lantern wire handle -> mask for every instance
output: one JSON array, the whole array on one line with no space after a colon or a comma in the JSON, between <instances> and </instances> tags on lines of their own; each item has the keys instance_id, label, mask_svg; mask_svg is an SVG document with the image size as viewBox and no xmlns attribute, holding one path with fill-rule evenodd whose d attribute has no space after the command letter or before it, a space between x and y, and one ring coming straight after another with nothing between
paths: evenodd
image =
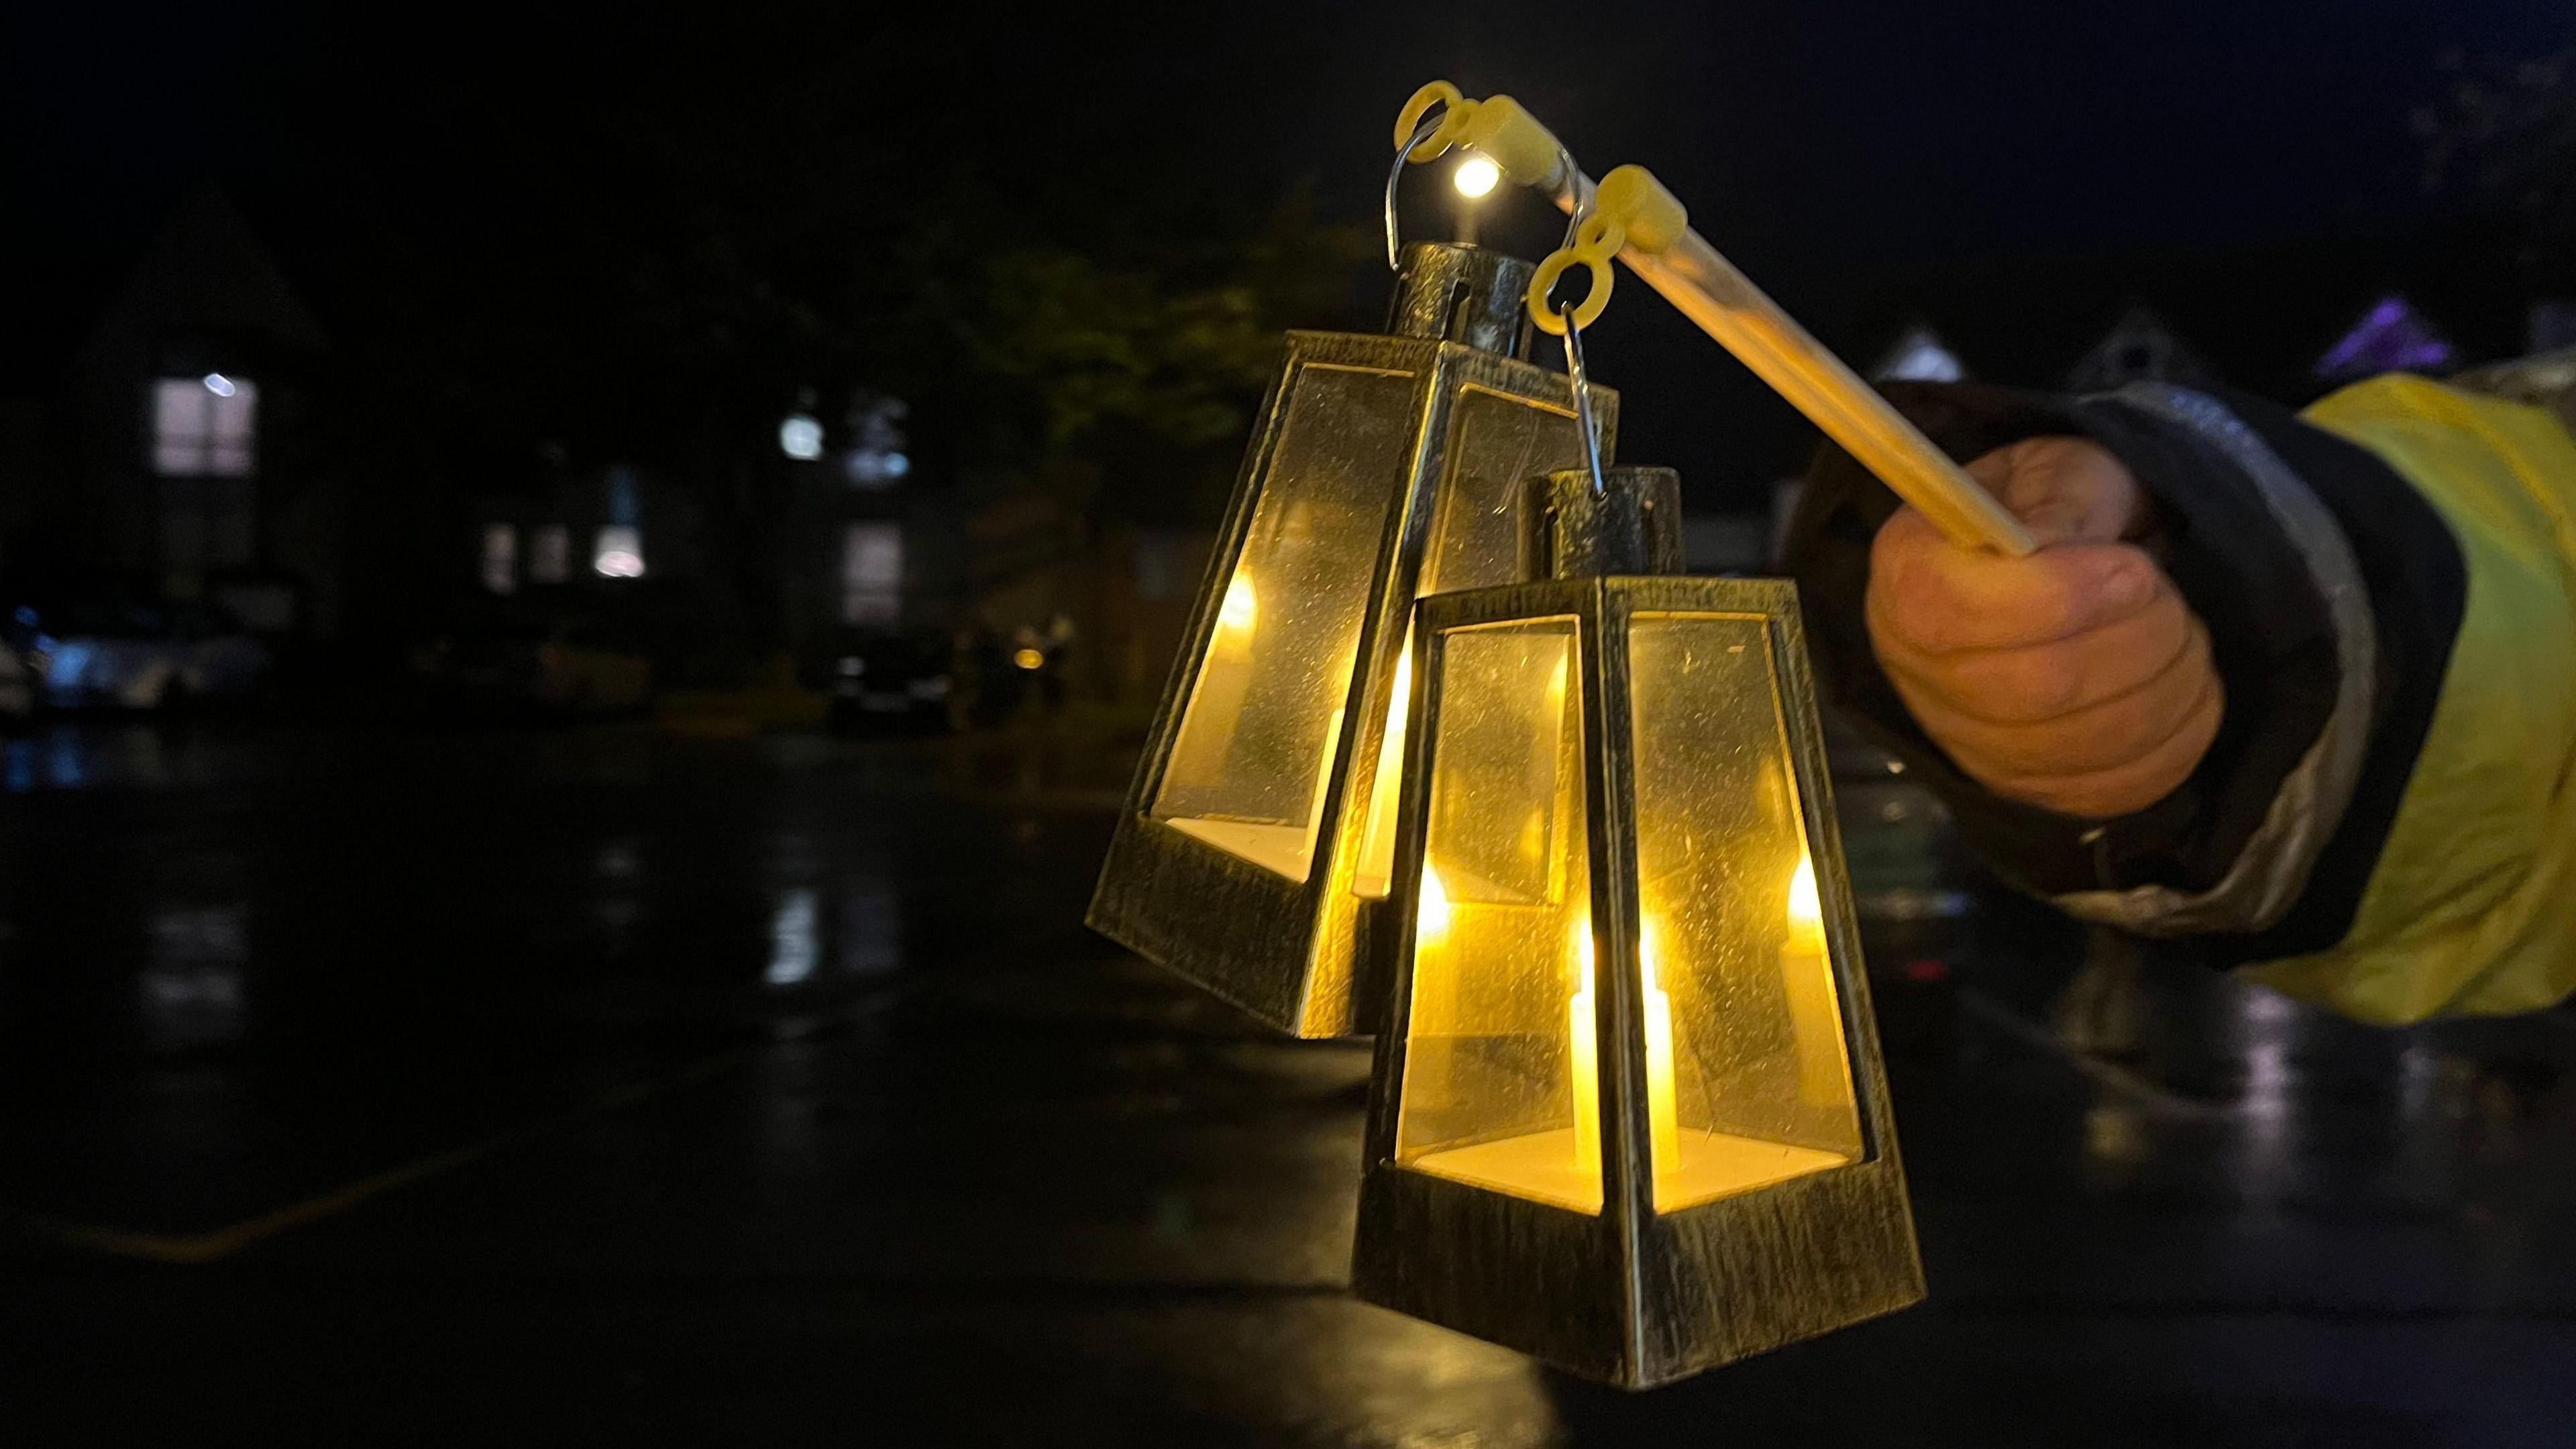
<instances>
[{"instance_id":1,"label":"lantern wire handle","mask_svg":"<svg viewBox=\"0 0 2576 1449\"><path fill-rule=\"evenodd\" d=\"M1635 165L1617 168L1597 185L1578 168L1561 142L1508 96L1465 98L1448 82L1438 80L1418 90L1399 113L1392 138L1414 155L1418 125L1433 105L1444 106L1442 124L1425 145L1427 159L1453 144L1481 150L1510 180L1544 194L1579 223L1569 228L1567 245L1540 263L1526 302L1531 320L1540 330L1558 331L1567 316L1551 299L1556 279L1579 264L1595 283L1574 315L1596 320L1607 303L1614 256L1632 270L1960 545L2025 557L2034 546L2026 528L1958 465L1688 226L1688 212L1652 174Z\"/></svg>"},{"instance_id":2,"label":"lantern wire handle","mask_svg":"<svg viewBox=\"0 0 2576 1449\"><path fill-rule=\"evenodd\" d=\"M1595 496L1605 496L1606 490L1597 420L1592 406L1591 387L1580 338L1581 328L1576 324L1573 304L1561 306L1559 314L1564 322L1563 337L1570 383L1584 448L1584 456Z\"/></svg>"},{"instance_id":3,"label":"lantern wire handle","mask_svg":"<svg viewBox=\"0 0 2576 1449\"><path fill-rule=\"evenodd\" d=\"M1591 388L1573 302L1559 307L1569 380L1584 448L1584 458L1596 498L1606 495L1606 488L1597 420L1592 405ZM1592 212L1595 200L1588 182L1562 147L1558 152L1566 199L1571 203L1563 247L1571 249Z\"/></svg>"},{"instance_id":4,"label":"lantern wire handle","mask_svg":"<svg viewBox=\"0 0 2576 1449\"><path fill-rule=\"evenodd\" d=\"M1401 273L1397 194L1399 182L1415 151L1441 130L1446 118L1445 114L1426 118L1398 152L1387 180L1384 199L1384 225L1388 264L1391 271Z\"/></svg>"}]
</instances>

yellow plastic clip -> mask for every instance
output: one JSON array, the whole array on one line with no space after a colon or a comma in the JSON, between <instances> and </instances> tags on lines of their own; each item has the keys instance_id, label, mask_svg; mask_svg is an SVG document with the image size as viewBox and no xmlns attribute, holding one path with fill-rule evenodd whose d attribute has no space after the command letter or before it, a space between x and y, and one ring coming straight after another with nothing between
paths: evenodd
<instances>
[{"instance_id":1,"label":"yellow plastic clip","mask_svg":"<svg viewBox=\"0 0 2576 1449\"><path fill-rule=\"evenodd\" d=\"M1594 216L1608 219L1626 235L1624 244L1650 254L1659 253L1674 245L1688 229L1688 210L1645 168L1632 164L1616 168L1597 183Z\"/></svg>"},{"instance_id":2,"label":"yellow plastic clip","mask_svg":"<svg viewBox=\"0 0 2576 1449\"><path fill-rule=\"evenodd\" d=\"M1606 306L1612 292L1613 274L1608 258L1616 253L1588 250L1578 246L1561 249L1542 261L1528 286L1527 303L1534 325L1551 335L1563 335L1566 325L1563 315L1550 303L1549 295L1563 274L1577 264L1587 267L1591 284L1583 300L1574 307L1574 324L1579 328L1590 328Z\"/></svg>"},{"instance_id":3,"label":"yellow plastic clip","mask_svg":"<svg viewBox=\"0 0 2576 1449\"><path fill-rule=\"evenodd\" d=\"M1465 98L1454 84L1438 79L1418 89L1399 111L1392 142L1400 152L1407 146L1434 104L1445 107L1435 130L1412 150L1410 159L1417 164L1431 162L1455 147L1470 147L1493 160L1502 173L1516 183L1549 190L1563 182L1563 150L1557 138L1508 95L1498 95L1481 100Z\"/></svg>"},{"instance_id":4,"label":"yellow plastic clip","mask_svg":"<svg viewBox=\"0 0 2576 1449\"><path fill-rule=\"evenodd\" d=\"M1565 151L1556 137L1508 95L1497 95L1467 104L1471 108L1457 141L1487 156L1515 183L1550 191L1563 182Z\"/></svg>"},{"instance_id":5,"label":"yellow plastic clip","mask_svg":"<svg viewBox=\"0 0 2576 1449\"><path fill-rule=\"evenodd\" d=\"M1550 255L1540 265L1529 286L1528 305L1534 324L1551 335L1563 335L1565 316L1550 304L1549 295L1565 272L1579 263L1588 269L1592 286L1574 310L1574 326L1589 327L1600 316L1610 297L1613 275L1609 262L1623 249L1632 246L1645 253L1661 253L1687 232L1687 210L1644 168L1629 164L1613 171L1596 186L1592 208L1577 228L1571 245Z\"/></svg>"},{"instance_id":6,"label":"yellow plastic clip","mask_svg":"<svg viewBox=\"0 0 2576 1449\"><path fill-rule=\"evenodd\" d=\"M1419 88L1399 111L1394 132L1394 146L1400 153L1411 142L1425 115L1435 103L1444 107L1440 122L1435 132L1412 151L1410 158L1414 164L1423 164L1438 158L1458 143L1480 105L1464 98L1456 86L1445 80L1436 80Z\"/></svg>"}]
</instances>

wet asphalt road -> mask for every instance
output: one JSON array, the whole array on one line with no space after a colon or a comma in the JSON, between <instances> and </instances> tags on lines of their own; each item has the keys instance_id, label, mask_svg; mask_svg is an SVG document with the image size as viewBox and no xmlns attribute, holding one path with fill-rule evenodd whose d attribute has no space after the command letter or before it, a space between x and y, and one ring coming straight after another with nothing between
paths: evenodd
<instances>
[{"instance_id":1,"label":"wet asphalt road","mask_svg":"<svg viewBox=\"0 0 2576 1449\"><path fill-rule=\"evenodd\" d=\"M1933 1297L1925 1307L1640 1397L1567 1382L1503 1351L1354 1302L1344 1290L1368 1057L1364 1044L1287 1042L1085 934L1077 923L1109 825L1118 761L1021 737L933 745L672 737L641 726L538 733L338 733L240 724L184 732L62 727L0 752L0 1443L403 1442L1529 1446L1563 1444L2573 1445L2576 1422L2576 1015L2375 1033L2009 914L1938 983L1881 986L1892 1081Z\"/></svg>"}]
</instances>

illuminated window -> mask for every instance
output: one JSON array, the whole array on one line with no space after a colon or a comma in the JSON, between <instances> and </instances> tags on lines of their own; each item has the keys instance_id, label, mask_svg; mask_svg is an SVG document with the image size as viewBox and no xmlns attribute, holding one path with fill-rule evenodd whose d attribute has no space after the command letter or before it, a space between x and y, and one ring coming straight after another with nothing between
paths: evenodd
<instances>
[{"instance_id":1,"label":"illuminated window","mask_svg":"<svg viewBox=\"0 0 2576 1449\"><path fill-rule=\"evenodd\" d=\"M155 383L153 399L153 460L155 473L170 477L247 477L254 472L258 387L250 381L212 372L200 378L162 378Z\"/></svg>"},{"instance_id":2,"label":"illuminated window","mask_svg":"<svg viewBox=\"0 0 2576 1449\"><path fill-rule=\"evenodd\" d=\"M558 584L568 580L571 566L570 536L568 526L557 524L539 525L532 531L527 572L531 583Z\"/></svg>"},{"instance_id":3,"label":"illuminated window","mask_svg":"<svg viewBox=\"0 0 2576 1449\"><path fill-rule=\"evenodd\" d=\"M630 524L612 524L601 528L596 535L593 556L593 569L601 576L615 578L640 578L646 573L639 528Z\"/></svg>"},{"instance_id":4,"label":"illuminated window","mask_svg":"<svg viewBox=\"0 0 2576 1449\"><path fill-rule=\"evenodd\" d=\"M507 523L492 523L483 530L481 569L482 582L488 591L507 596L515 591L518 544L518 533L515 526Z\"/></svg>"},{"instance_id":5,"label":"illuminated window","mask_svg":"<svg viewBox=\"0 0 2576 1449\"><path fill-rule=\"evenodd\" d=\"M903 539L900 525L888 522L850 523L845 530L842 566L842 618L846 624L891 624L900 620L904 560Z\"/></svg>"}]
</instances>

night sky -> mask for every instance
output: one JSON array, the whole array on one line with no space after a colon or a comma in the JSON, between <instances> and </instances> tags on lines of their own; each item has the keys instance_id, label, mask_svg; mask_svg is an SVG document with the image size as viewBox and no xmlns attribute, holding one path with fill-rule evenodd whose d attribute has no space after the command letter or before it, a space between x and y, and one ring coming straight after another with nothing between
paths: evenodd
<instances>
[{"instance_id":1,"label":"night sky","mask_svg":"<svg viewBox=\"0 0 2576 1449\"><path fill-rule=\"evenodd\" d=\"M2409 112L2442 96L2456 67L2506 64L2576 38L2576 6L2396 0L2302 7L2189 0L2149 5L1744 4L1197 7L1147 8L724 6L666 22L601 10L477 20L450 6L408 10L409 31L330 11L251 3L107 13L60 5L9 20L0 80L10 99L5 254L20 281L0 320L40 352L58 340L180 192L211 175L233 192L345 343L392 334L411 273L486 279L542 330L568 233L650 231L719 212L753 238L810 224L865 235L961 173L1011 201L1012 226L1114 257L1244 225L1303 180L1327 220L1372 227L1393 108L1426 78L1520 96L1598 174L1626 160L1652 165L1692 207L1695 224L1822 336L1863 364L1911 314L1927 313L1999 380L2047 384L2131 294L2164 306L2193 344L2260 374L2383 285L2408 285L2504 316L2496 269L2475 266L2475 233L2455 196L2426 190ZM1627 457L1682 465L1697 497L1745 501L1805 447L1794 420L1632 280L1594 339L1596 369L1630 394ZM1554 223L1523 197L1493 233L1535 254ZM1407 195L1417 234L1444 227L1447 198L1427 173Z\"/></svg>"}]
</instances>

